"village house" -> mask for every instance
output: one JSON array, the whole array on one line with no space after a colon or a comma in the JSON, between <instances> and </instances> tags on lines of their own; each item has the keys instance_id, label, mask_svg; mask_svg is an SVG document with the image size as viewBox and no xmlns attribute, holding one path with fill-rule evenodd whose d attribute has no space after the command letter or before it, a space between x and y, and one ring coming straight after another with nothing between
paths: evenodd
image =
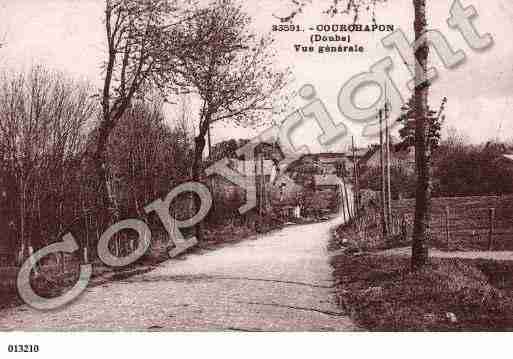
<instances>
[{"instance_id":1,"label":"village house","mask_svg":"<svg viewBox=\"0 0 513 359\"><path fill-rule=\"evenodd\" d=\"M336 205L342 183L340 176L344 176L347 160L347 156L342 153L320 153L318 154L308 154L303 156L289 165L279 176L273 184L272 201L277 206L285 206L295 210L296 216L300 213L307 216L312 214L317 215L322 212L328 210L332 210Z\"/></svg>"},{"instance_id":2,"label":"village house","mask_svg":"<svg viewBox=\"0 0 513 359\"><path fill-rule=\"evenodd\" d=\"M508 164L513 166L513 154L505 154L501 157L501 161Z\"/></svg>"},{"instance_id":3,"label":"village house","mask_svg":"<svg viewBox=\"0 0 513 359\"><path fill-rule=\"evenodd\" d=\"M215 145L212 149L212 155L207 160L208 164L221 159L228 159L228 167L246 177L255 177L256 183L257 207L281 209L286 213L298 217L301 209L301 215L306 213L304 208L311 208L332 207L335 202L340 181L340 176L347 175L347 153L328 153L306 154L283 167L279 167L284 157L278 144L262 143L255 147L255 157L252 161L237 155L237 150L246 144L248 140L228 140ZM217 202L222 202L231 209L239 208L244 202L247 194L244 189L221 176L215 175L206 179Z\"/></svg>"},{"instance_id":4,"label":"village house","mask_svg":"<svg viewBox=\"0 0 513 359\"><path fill-rule=\"evenodd\" d=\"M340 176L346 173L348 165L348 156L344 153L319 153L317 154L307 154L302 156L297 160L288 165L286 169L282 169L282 172L294 172L297 167L303 166L306 164L315 164L318 168L322 168L321 172L324 173L337 174Z\"/></svg>"},{"instance_id":5,"label":"village house","mask_svg":"<svg viewBox=\"0 0 513 359\"><path fill-rule=\"evenodd\" d=\"M207 166L217 161L224 159L228 159L228 167L241 174L242 176L255 179L255 187L257 198L257 206L268 208L270 204L270 199L271 185L276 179L278 175L278 169L277 164L284 157L278 144L262 143L258 144L255 148L255 155L254 159L248 159L243 156L237 156L237 150L247 144L248 140L232 140L234 139L218 143L212 149L212 154L207 160ZM205 179L206 182L211 189L216 202L221 203L232 209L240 207L245 202L246 194L245 189L233 183L220 175L215 174Z\"/></svg>"},{"instance_id":6,"label":"village house","mask_svg":"<svg viewBox=\"0 0 513 359\"><path fill-rule=\"evenodd\" d=\"M390 150L390 163L391 167L399 167L409 174L413 174L415 170L415 148L412 146L405 146L401 143L391 145ZM380 150L380 145L371 145L365 155L359 161L360 168L366 168L371 169L381 167Z\"/></svg>"}]
</instances>

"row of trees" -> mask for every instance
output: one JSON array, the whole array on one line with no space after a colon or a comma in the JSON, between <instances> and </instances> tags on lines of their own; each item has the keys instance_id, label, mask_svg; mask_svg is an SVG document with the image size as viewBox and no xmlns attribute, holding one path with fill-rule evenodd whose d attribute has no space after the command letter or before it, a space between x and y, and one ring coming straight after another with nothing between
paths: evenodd
<instances>
[{"instance_id":1,"label":"row of trees","mask_svg":"<svg viewBox=\"0 0 513 359\"><path fill-rule=\"evenodd\" d=\"M20 73L5 73L2 78L2 85L0 89L0 172L5 192L4 201L4 225L10 229L7 234L18 236L21 244L21 256L26 255L28 239L38 231L42 237L49 238L48 233L56 234L63 223L59 220L65 217L69 205L76 200L70 193L70 185L80 166L80 155L83 151L85 144L84 130L94 113L95 107L90 98L90 88L85 84L78 83L59 73L49 71L40 66L35 66L28 74Z\"/></svg>"},{"instance_id":2,"label":"row of trees","mask_svg":"<svg viewBox=\"0 0 513 359\"><path fill-rule=\"evenodd\" d=\"M454 133L446 140L441 142L439 150L435 153L433 174L434 182L434 194L441 197L460 196L499 195L513 193L513 166L502 159L502 155L510 152L512 148L511 144L493 141L480 145L470 145L463 136Z\"/></svg>"},{"instance_id":3,"label":"row of trees","mask_svg":"<svg viewBox=\"0 0 513 359\"><path fill-rule=\"evenodd\" d=\"M472 196L513 194L513 167L501 158L503 154L510 153L513 146L504 143L494 142L478 145L470 144L463 136L453 133L445 139L441 140L433 154L432 166L433 170L432 180L433 184L432 192L434 197ZM408 169L406 164L393 164L391 168L391 190L393 198L415 198L416 175ZM362 188L366 188L376 191L381 191L381 174L379 168L368 168L360 179Z\"/></svg>"},{"instance_id":4,"label":"row of trees","mask_svg":"<svg viewBox=\"0 0 513 359\"><path fill-rule=\"evenodd\" d=\"M91 87L84 83L77 82L61 73L48 70L41 66L36 66L27 73L7 73L3 75L0 91L0 194L0 204L3 235L3 240L13 253L18 252L20 259L27 255L29 246L36 248L58 240L60 235L71 229L78 239L82 239L82 245L87 246L86 238L96 236L102 225L98 221L102 212L102 204L96 193L102 184L94 174L95 164L93 154L98 142L97 117L99 113L97 103L91 95ZM140 211L143 206L168 192L170 187L186 180L189 174L188 159L193 149L191 135L188 126L190 111L186 105L182 106L173 128L165 124L162 103L156 101L149 104L137 101L125 113L107 143L109 166L112 170L109 179L118 208L123 215L130 216L141 215Z\"/></svg>"}]
</instances>

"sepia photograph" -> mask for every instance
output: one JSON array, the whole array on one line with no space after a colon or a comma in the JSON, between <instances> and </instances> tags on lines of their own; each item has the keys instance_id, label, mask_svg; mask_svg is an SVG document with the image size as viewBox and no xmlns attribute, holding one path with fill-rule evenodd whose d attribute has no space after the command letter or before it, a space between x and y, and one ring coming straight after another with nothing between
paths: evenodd
<instances>
[{"instance_id":1,"label":"sepia photograph","mask_svg":"<svg viewBox=\"0 0 513 359\"><path fill-rule=\"evenodd\" d=\"M442 342L454 334L470 352L477 332L508 343L504 334L513 331L513 127L509 116L513 106L513 41L513 2L501 0L0 0L0 340L2 357L26 352L53 358L69 356L72 351L101 355L123 342L123 356L153 355L143 347L155 342L163 348L175 341L189 342L181 355L214 355L214 346L198 344L207 332L217 335L204 343L237 341L241 351L256 347L250 355L285 356L277 347L294 347L300 357L340 354L306 349L310 339L357 346L345 355L383 356L381 342L390 349L405 342L412 352L429 342L426 350L450 350ZM396 334L425 333L413 342ZM435 342L428 333L443 333Z\"/></svg>"}]
</instances>

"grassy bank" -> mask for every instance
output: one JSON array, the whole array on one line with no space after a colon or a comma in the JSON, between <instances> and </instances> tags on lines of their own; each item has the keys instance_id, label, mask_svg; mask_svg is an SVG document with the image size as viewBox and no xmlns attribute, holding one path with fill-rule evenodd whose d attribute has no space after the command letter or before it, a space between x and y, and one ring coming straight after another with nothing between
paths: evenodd
<instances>
[{"instance_id":1,"label":"grassy bank","mask_svg":"<svg viewBox=\"0 0 513 359\"><path fill-rule=\"evenodd\" d=\"M433 260L425 269L414 273L409 270L409 259L396 257L384 257L368 254L359 256L339 255L332 258L338 299L341 306L352 314L353 319L365 328L372 331L508 331L513 330L513 263L501 263L489 261Z\"/></svg>"}]
</instances>

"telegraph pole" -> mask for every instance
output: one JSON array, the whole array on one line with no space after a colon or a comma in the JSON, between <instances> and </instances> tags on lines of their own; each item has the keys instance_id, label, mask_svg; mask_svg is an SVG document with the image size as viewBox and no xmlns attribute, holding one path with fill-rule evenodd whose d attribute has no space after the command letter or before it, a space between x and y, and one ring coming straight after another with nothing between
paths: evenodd
<instances>
[{"instance_id":1,"label":"telegraph pole","mask_svg":"<svg viewBox=\"0 0 513 359\"><path fill-rule=\"evenodd\" d=\"M391 176L390 153L390 142L389 125L389 121L388 102L386 99L384 113L385 111L385 127L386 141L385 139L386 147L386 182L387 189L386 187L387 216L387 220L389 227L392 222L392 217L391 184Z\"/></svg>"},{"instance_id":2,"label":"telegraph pole","mask_svg":"<svg viewBox=\"0 0 513 359\"><path fill-rule=\"evenodd\" d=\"M254 173L253 171L254 177L256 194L258 213L260 217L261 214L261 204L259 187L258 168L259 156L258 151L259 150L255 149L254 166Z\"/></svg>"},{"instance_id":3,"label":"telegraph pole","mask_svg":"<svg viewBox=\"0 0 513 359\"><path fill-rule=\"evenodd\" d=\"M212 159L212 149L211 140L211 126L209 122L207 134L208 138L208 142L209 154L210 159Z\"/></svg>"},{"instance_id":4,"label":"telegraph pole","mask_svg":"<svg viewBox=\"0 0 513 359\"><path fill-rule=\"evenodd\" d=\"M209 122L208 128L208 132L207 130L208 135L208 139L209 157L212 162L213 161L212 152L212 148L211 129L211 125ZM212 177L210 184L211 184L211 189L212 193L216 194L216 190L215 177ZM212 203L213 210L215 213L216 208L216 204L214 199Z\"/></svg>"},{"instance_id":5,"label":"telegraph pole","mask_svg":"<svg viewBox=\"0 0 513 359\"><path fill-rule=\"evenodd\" d=\"M347 188L345 177L345 175L343 175L342 178L344 188L344 192L348 217L349 221L351 221L353 217L352 217L350 205Z\"/></svg>"},{"instance_id":6,"label":"telegraph pole","mask_svg":"<svg viewBox=\"0 0 513 359\"><path fill-rule=\"evenodd\" d=\"M380 156L381 178L381 218L383 234L384 237L388 236L388 218L386 212L386 198L385 189L386 185L385 176L384 155L383 138L383 110L379 110L380 146Z\"/></svg>"},{"instance_id":7,"label":"telegraph pole","mask_svg":"<svg viewBox=\"0 0 513 359\"><path fill-rule=\"evenodd\" d=\"M358 167L356 159L356 153L354 140L354 136L352 136L352 143L353 165L353 170L354 184L354 188L353 192L354 196L353 201L354 199L355 213L359 212L358 211L359 205L359 178Z\"/></svg>"},{"instance_id":8,"label":"telegraph pole","mask_svg":"<svg viewBox=\"0 0 513 359\"><path fill-rule=\"evenodd\" d=\"M261 195L260 193L261 199L261 218L263 213L265 213L266 203L265 183L264 162L264 158L263 149L262 152L260 156L260 161L261 177L260 181L261 185Z\"/></svg>"}]
</instances>

